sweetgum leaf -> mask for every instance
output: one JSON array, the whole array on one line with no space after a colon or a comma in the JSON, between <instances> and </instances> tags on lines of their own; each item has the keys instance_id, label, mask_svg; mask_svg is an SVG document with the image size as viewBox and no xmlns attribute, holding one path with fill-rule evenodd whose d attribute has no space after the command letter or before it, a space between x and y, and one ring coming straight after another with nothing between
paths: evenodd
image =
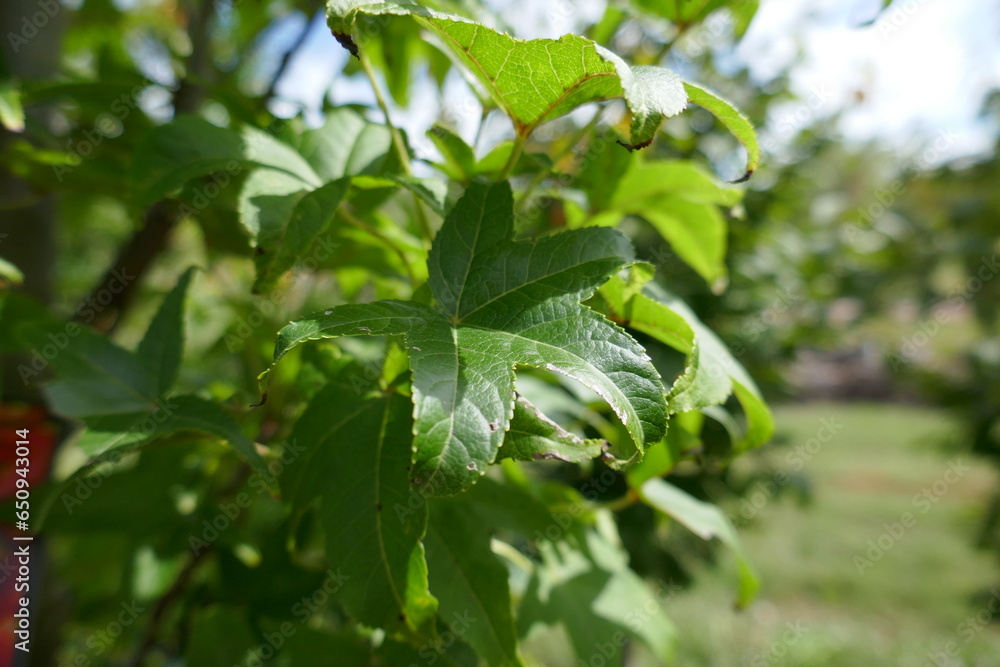
<instances>
[{"instance_id":1,"label":"sweetgum leaf","mask_svg":"<svg viewBox=\"0 0 1000 667\"><path fill-rule=\"evenodd\" d=\"M669 69L656 67L630 67L616 55L585 38L567 34L557 39L520 40L457 15L442 13L410 2L371 2L364 0L329 0L327 4L328 21L333 32L344 43L359 15L373 17L388 15L408 16L435 35L470 72L512 121L519 135L526 137L541 123L564 115L589 102L624 97L633 117L630 148L640 148L649 144L663 119L681 112L686 107L687 97L680 78ZM346 46L357 48L352 39Z\"/></svg>"},{"instance_id":2,"label":"sweetgum leaf","mask_svg":"<svg viewBox=\"0 0 1000 667\"><path fill-rule=\"evenodd\" d=\"M570 462L580 462L595 458L601 455L607 442L597 439L584 439L566 431L542 414L539 409L520 395L516 400L512 419L498 457L503 458L507 457L526 461L554 459Z\"/></svg>"},{"instance_id":3,"label":"sweetgum leaf","mask_svg":"<svg viewBox=\"0 0 1000 667\"><path fill-rule=\"evenodd\" d=\"M279 483L296 505L301 507L319 495L322 499L321 517L327 540L327 555L345 577L337 593L338 600L358 621L408 638L430 635L438 603L428 591L427 567L421 542L427 525L427 508L423 499L412 503L409 476L412 419L410 402L401 394L372 392L362 395L344 384L330 383L315 396L293 430L292 442L301 452L286 468ZM345 373L360 372L360 368L348 367Z\"/></svg>"},{"instance_id":4,"label":"sweetgum leaf","mask_svg":"<svg viewBox=\"0 0 1000 667\"><path fill-rule=\"evenodd\" d=\"M747 417L747 431L735 444L740 451L764 444L774 432L773 418L754 381L721 340L678 298L652 283L643 284L642 276L630 284L616 275L601 288L601 295L613 313L630 327L649 335L687 355L687 364L684 372L671 389L669 395L670 410L675 413L697 410L724 403L730 395L735 394Z\"/></svg>"},{"instance_id":5,"label":"sweetgum leaf","mask_svg":"<svg viewBox=\"0 0 1000 667\"><path fill-rule=\"evenodd\" d=\"M628 239L614 229L600 228L567 231L534 241L512 241L513 198L507 182L488 185L474 182L447 216L430 252L428 284L436 302L434 306L390 300L336 307L289 324L277 336L274 361L305 340L351 335L404 335L413 377L414 427L412 483L429 495L451 495L471 486L495 459L514 411L514 369L517 364L545 369L573 377L602 396L617 413L632 439L609 450L612 465L622 466L641 457L644 445L659 440L665 431L666 409L659 377L642 348L622 330L581 304L613 273L633 260Z\"/></svg>"}]
</instances>

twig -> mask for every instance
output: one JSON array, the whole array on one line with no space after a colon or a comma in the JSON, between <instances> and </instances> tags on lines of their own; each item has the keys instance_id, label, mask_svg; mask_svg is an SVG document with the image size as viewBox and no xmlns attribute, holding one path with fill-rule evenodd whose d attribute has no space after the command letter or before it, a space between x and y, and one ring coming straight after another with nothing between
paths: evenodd
<instances>
[{"instance_id":1,"label":"twig","mask_svg":"<svg viewBox=\"0 0 1000 667\"><path fill-rule=\"evenodd\" d=\"M285 73L293 58L305 42L317 17L321 15L321 11L316 14L307 21L291 46L287 49L282 58L277 69L273 75L266 91L259 101L260 108L266 107L267 102L272 99L275 95L277 85Z\"/></svg>"},{"instance_id":2,"label":"twig","mask_svg":"<svg viewBox=\"0 0 1000 667\"><path fill-rule=\"evenodd\" d=\"M406 175L412 175L409 153L399 130L391 121L390 113L386 99L379 85L373 69L365 51L359 49L358 58L362 69L369 80L378 105L383 113L386 124L390 131L394 147L400 160L402 169Z\"/></svg>"},{"instance_id":3,"label":"twig","mask_svg":"<svg viewBox=\"0 0 1000 667\"><path fill-rule=\"evenodd\" d=\"M417 282L404 251L394 241L383 234L378 230L357 218L342 206L338 210L338 214L344 222L350 225L362 230L380 240L384 245L397 254L412 285L416 286Z\"/></svg>"},{"instance_id":4,"label":"twig","mask_svg":"<svg viewBox=\"0 0 1000 667\"><path fill-rule=\"evenodd\" d=\"M149 208L142 226L119 251L114 261L77 311L76 320L80 319L82 313L95 312L94 303L100 304L100 316L93 324L98 330L110 333L121 319L121 315L130 305L138 287L150 265L166 244L169 235L180 216L176 206L161 201ZM191 113L197 109L203 97L203 88L193 81L204 80L203 70L211 66L209 46L209 26L215 14L215 1L205 0L198 9L192 10L190 39L194 47L185 64L188 76L180 82L173 99L175 115Z\"/></svg>"},{"instance_id":5,"label":"twig","mask_svg":"<svg viewBox=\"0 0 1000 667\"><path fill-rule=\"evenodd\" d=\"M552 159L552 165L555 166L564 157L570 152L596 127L600 120L605 106L601 105L589 122L578 130L577 132L566 144ZM523 209L533 192L551 173L551 169L542 169L537 172L535 176L525 189L517 203L516 210L518 213Z\"/></svg>"},{"instance_id":6,"label":"twig","mask_svg":"<svg viewBox=\"0 0 1000 667\"><path fill-rule=\"evenodd\" d=\"M125 663L129 667L139 667L149 653L155 647L157 633L166 613L177 599L181 596L189 581L198 567L207 556L213 552L210 544L191 557L168 590L157 602L151 611L152 615L144 633L141 641L133 656Z\"/></svg>"},{"instance_id":7,"label":"twig","mask_svg":"<svg viewBox=\"0 0 1000 667\"><path fill-rule=\"evenodd\" d=\"M527 140L527 136L519 133L515 139L513 148L508 160L499 176L499 180L504 180L508 179L515 168L523 152L524 146Z\"/></svg>"}]
</instances>

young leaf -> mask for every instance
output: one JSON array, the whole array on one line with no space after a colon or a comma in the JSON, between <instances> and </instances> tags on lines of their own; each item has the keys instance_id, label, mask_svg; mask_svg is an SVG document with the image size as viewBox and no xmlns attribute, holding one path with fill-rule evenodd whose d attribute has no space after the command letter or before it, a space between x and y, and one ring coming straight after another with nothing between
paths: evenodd
<instances>
[{"instance_id":1,"label":"young leaf","mask_svg":"<svg viewBox=\"0 0 1000 667\"><path fill-rule=\"evenodd\" d=\"M725 219L715 206L708 204L698 204L679 197L663 196L636 202L629 212L640 215L650 223L670 245L674 252L709 284L716 291L723 290L727 282L727 269L725 263L727 239L727 227Z\"/></svg>"},{"instance_id":2,"label":"young leaf","mask_svg":"<svg viewBox=\"0 0 1000 667\"><path fill-rule=\"evenodd\" d=\"M744 607L751 602L759 589L760 583L744 552L735 530L723 512L716 506L694 498L682 490L661 479L656 478L645 481L637 490L645 503L672 517L704 540L709 540L716 537L733 552L737 559L739 578L739 604Z\"/></svg>"},{"instance_id":3,"label":"young leaf","mask_svg":"<svg viewBox=\"0 0 1000 667\"><path fill-rule=\"evenodd\" d=\"M185 297L193 275L194 267L190 267L182 275L173 290L165 297L137 349L136 353L139 359L149 370L155 379L158 395L164 394L173 386L180 368L185 343L183 314Z\"/></svg>"},{"instance_id":4,"label":"young leaf","mask_svg":"<svg viewBox=\"0 0 1000 667\"><path fill-rule=\"evenodd\" d=\"M744 182L750 178L759 165L761 153L755 130L749 120L730 102L703 87L684 81L684 87L691 103L701 106L714 115L740 142L747 151L747 166L745 174L735 182Z\"/></svg>"},{"instance_id":5,"label":"young leaf","mask_svg":"<svg viewBox=\"0 0 1000 667\"><path fill-rule=\"evenodd\" d=\"M523 664L518 652L506 569L491 551L489 530L458 501L437 500L431 502L429 523L425 540L430 577L431 590L440 602L440 616L448 621L455 619L472 619L463 637L487 664L496 667L517 667Z\"/></svg>"},{"instance_id":6,"label":"young leaf","mask_svg":"<svg viewBox=\"0 0 1000 667\"><path fill-rule=\"evenodd\" d=\"M630 148L640 148L649 144L663 119L681 112L686 106L687 97L679 77L668 69L656 67L630 67L616 55L585 38L567 34L557 40L546 39L520 40L453 14L446 14L407 2L370 3L365 0L327 0L327 13L331 30L350 48L357 48L350 36L357 15L373 16L390 15L408 16L440 38L443 43L470 71L511 119L519 136L526 137L541 123L564 115L589 102L624 97L633 117Z\"/></svg>"},{"instance_id":7,"label":"young leaf","mask_svg":"<svg viewBox=\"0 0 1000 667\"><path fill-rule=\"evenodd\" d=\"M603 440L583 439L566 431L543 415L533 404L519 396L515 402L513 416L502 446L499 451L498 458L510 458L527 461L553 459L571 462L580 462L595 458L602 454L607 443Z\"/></svg>"},{"instance_id":8,"label":"young leaf","mask_svg":"<svg viewBox=\"0 0 1000 667\"><path fill-rule=\"evenodd\" d=\"M340 384L329 384L314 397L293 430L292 443L303 452L287 466L280 483L297 506L305 505L317 495L322 495L322 521L326 535L328 557L347 577L336 595L347 611L363 624L385 628L391 634L411 637L432 634L437 602L428 591L427 568L421 543L427 523L426 501L411 490L409 479L412 409L407 398L396 393L362 395ZM360 372L359 368L351 367L344 372Z\"/></svg>"},{"instance_id":9,"label":"young leaf","mask_svg":"<svg viewBox=\"0 0 1000 667\"><path fill-rule=\"evenodd\" d=\"M668 242L675 253L716 289L725 285L727 274L725 259L727 239L727 224L718 207L736 205L743 196L739 189L723 185L704 169L688 161L644 161L634 158L623 162L621 156L604 150L605 155L595 154L579 182L587 188L591 212L601 212L586 219L585 224L591 227L608 219L617 223L617 217L627 213L645 218Z\"/></svg>"},{"instance_id":10,"label":"young leaf","mask_svg":"<svg viewBox=\"0 0 1000 667\"><path fill-rule=\"evenodd\" d=\"M472 184L450 213L436 238L429 257L429 285L438 305L433 308L412 302L388 301L337 307L287 325L278 335L274 357L275 363L292 347L305 340L350 335L405 335L412 372L415 426L413 482L429 495L451 495L472 485L496 457L513 412L514 366L520 364L570 375L599 394L612 406L631 436L632 443L621 443L609 453L618 467L640 458L643 445L659 440L665 430L666 411L659 377L642 348L632 338L593 311L581 305L608 276L633 259L628 239L615 230L600 228L567 231L535 241L512 241L513 198L508 183Z\"/></svg>"},{"instance_id":11,"label":"young leaf","mask_svg":"<svg viewBox=\"0 0 1000 667\"><path fill-rule=\"evenodd\" d=\"M748 423L747 433L737 445L738 450L756 447L767 441L773 433L773 419L754 381L728 350L723 342L681 301L653 283L647 283L637 289L616 275L601 288L601 295L614 313L630 327L651 336L688 356L687 367L670 391L668 401L672 413L685 412L723 403L734 392L745 410Z\"/></svg>"}]
</instances>

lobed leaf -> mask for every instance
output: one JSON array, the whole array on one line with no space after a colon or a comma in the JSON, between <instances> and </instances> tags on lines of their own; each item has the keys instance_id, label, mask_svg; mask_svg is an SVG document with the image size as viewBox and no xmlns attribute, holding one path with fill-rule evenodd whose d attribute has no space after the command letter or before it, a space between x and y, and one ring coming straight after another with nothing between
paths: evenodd
<instances>
[{"instance_id":1,"label":"lobed leaf","mask_svg":"<svg viewBox=\"0 0 1000 667\"><path fill-rule=\"evenodd\" d=\"M675 413L697 410L722 403L734 392L743 407L748 423L747 431L736 444L737 451L756 447L767 441L773 433L773 418L753 380L716 335L702 323L682 301L652 283L635 288L617 275L602 287L601 294L612 311L630 327L651 336L689 356L687 366L668 394L669 409Z\"/></svg>"},{"instance_id":2,"label":"lobed leaf","mask_svg":"<svg viewBox=\"0 0 1000 667\"><path fill-rule=\"evenodd\" d=\"M584 439L566 431L545 416L532 404L523 397L518 396L515 402L513 414L509 428L499 451L498 458L510 458L527 461L556 459L568 462L580 462L595 458L602 454L607 443L597 439Z\"/></svg>"},{"instance_id":3,"label":"lobed leaf","mask_svg":"<svg viewBox=\"0 0 1000 667\"><path fill-rule=\"evenodd\" d=\"M431 501L429 524L425 541L430 575L431 589L440 602L440 617L451 623L462 621L466 629L462 637L488 665L499 667L516 667L524 665L518 653L508 580L508 571L490 550L490 535L486 526L460 502L446 500Z\"/></svg>"},{"instance_id":4,"label":"lobed leaf","mask_svg":"<svg viewBox=\"0 0 1000 667\"><path fill-rule=\"evenodd\" d=\"M348 48L357 49L351 36L354 23L359 15L378 17L387 15L408 16L433 33L475 77L496 103L511 119L519 136L526 137L541 123L565 115L585 103L624 97L633 116L631 148L640 148L649 144L663 119L684 111L687 99L681 81L671 70L655 67L630 67L617 56L587 39L574 35L565 35L557 40L547 39L520 40L456 15L442 13L410 2L369 2L365 0L327 0L327 14L331 29Z\"/></svg>"},{"instance_id":5,"label":"lobed leaf","mask_svg":"<svg viewBox=\"0 0 1000 667\"><path fill-rule=\"evenodd\" d=\"M408 472L411 450L411 407L407 398L396 393L359 395L355 390L332 382L315 395L295 427L290 442L301 453L288 465L281 478L281 486L297 506L303 506L318 496L322 496L322 521L326 535L328 557L345 577L337 595L347 611L359 622L410 638L431 635L438 601L428 592L427 568L421 541L427 525L427 510L423 498L412 499ZM349 368L344 372L359 372L361 368Z\"/></svg>"},{"instance_id":6,"label":"lobed leaf","mask_svg":"<svg viewBox=\"0 0 1000 667\"><path fill-rule=\"evenodd\" d=\"M546 369L575 378L598 393L612 406L631 436L631 442L618 444L609 451L614 465L621 466L640 458L644 444L659 440L665 429L666 411L660 379L642 348L624 332L581 304L612 273L632 260L632 250L624 236L612 229L572 230L534 241L511 241L513 200L509 184L472 184L447 216L430 252L428 284L437 304L434 308L411 302L381 301L363 305L341 306L287 325L278 335L274 357L275 363L292 347L306 340L347 335L404 335L413 376L414 428L412 482L428 495L451 495L471 486L495 459L514 412L514 367L519 364Z\"/></svg>"}]
</instances>

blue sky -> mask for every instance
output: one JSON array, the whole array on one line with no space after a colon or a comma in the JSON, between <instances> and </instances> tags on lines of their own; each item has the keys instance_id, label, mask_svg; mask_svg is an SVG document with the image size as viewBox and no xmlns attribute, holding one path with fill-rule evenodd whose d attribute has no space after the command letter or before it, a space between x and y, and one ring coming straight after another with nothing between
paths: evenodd
<instances>
[{"instance_id":1,"label":"blue sky","mask_svg":"<svg viewBox=\"0 0 1000 667\"><path fill-rule=\"evenodd\" d=\"M735 52L724 56L724 66L748 66L753 81L762 86L782 71L789 70L791 86L799 99L780 108L764 123L777 145L803 124L841 111L838 129L847 142L881 141L903 155L914 154L946 131L951 143L940 159L991 154L997 130L995 120L979 117L984 93L1000 86L1000 2L985 0L896 0L875 22L865 26L876 14L881 0L762 0L760 12ZM335 103L374 103L365 80L339 75L347 60L346 52L334 41L323 21L316 21L307 41L277 89L284 102L275 110L288 115L298 108L316 109L331 85ZM558 37L602 15L604 0L489 0L519 38ZM440 111L432 84L420 81L411 108L396 114L415 142L418 153L431 150L421 136ZM472 101L471 94L457 75L447 84L446 102L457 109ZM305 20L300 14L272 32L275 45L288 44ZM471 139L479 114L468 114L457 121L460 131ZM506 120L494 118L487 134L491 140L503 135Z\"/></svg>"}]
</instances>

